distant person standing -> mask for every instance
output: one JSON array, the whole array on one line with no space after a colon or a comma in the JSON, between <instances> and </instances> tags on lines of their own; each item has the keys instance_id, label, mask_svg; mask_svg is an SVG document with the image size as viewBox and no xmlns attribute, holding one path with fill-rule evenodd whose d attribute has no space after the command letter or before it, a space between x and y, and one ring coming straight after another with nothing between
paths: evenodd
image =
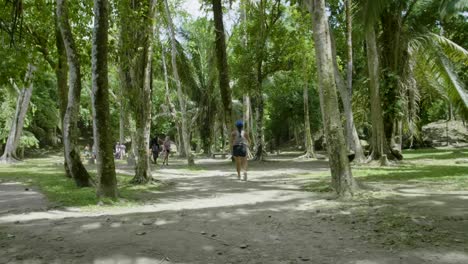
<instances>
[{"instance_id":1,"label":"distant person standing","mask_svg":"<svg viewBox=\"0 0 468 264\"><path fill-rule=\"evenodd\" d=\"M114 154L116 159L120 159L120 153L121 155L120 150L120 144L118 141L115 146L115 150Z\"/></svg>"},{"instance_id":2,"label":"distant person standing","mask_svg":"<svg viewBox=\"0 0 468 264\"><path fill-rule=\"evenodd\" d=\"M157 137L152 141L151 150L153 159L153 163L155 164L159 164L157 162L158 156L159 158L159 153L161 152L161 148L159 142L159 138Z\"/></svg>"},{"instance_id":3,"label":"distant person standing","mask_svg":"<svg viewBox=\"0 0 468 264\"><path fill-rule=\"evenodd\" d=\"M163 143L163 153L164 157L162 165L168 165L168 161L169 155L171 151L171 143L169 135L168 137L167 135Z\"/></svg>"},{"instance_id":4,"label":"distant person standing","mask_svg":"<svg viewBox=\"0 0 468 264\"><path fill-rule=\"evenodd\" d=\"M126 147L124 143L122 143L124 142L120 143L120 159L122 159L123 160L126 156Z\"/></svg>"},{"instance_id":5,"label":"distant person standing","mask_svg":"<svg viewBox=\"0 0 468 264\"><path fill-rule=\"evenodd\" d=\"M247 182L247 157L248 147L250 143L250 139L249 138L248 133L243 130L243 122L240 120L235 123L237 129L231 133L231 143L233 156L235 160L238 179L241 180L241 169L243 172L243 180Z\"/></svg>"}]
</instances>

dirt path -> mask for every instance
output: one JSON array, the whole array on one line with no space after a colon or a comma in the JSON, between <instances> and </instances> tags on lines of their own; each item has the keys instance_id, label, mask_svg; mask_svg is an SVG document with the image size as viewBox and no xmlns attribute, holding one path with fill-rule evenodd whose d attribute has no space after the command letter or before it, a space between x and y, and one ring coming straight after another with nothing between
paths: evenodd
<instances>
[{"instance_id":1,"label":"dirt path","mask_svg":"<svg viewBox=\"0 0 468 264\"><path fill-rule=\"evenodd\" d=\"M0 263L218 263L353 263L357 264L420 263L468 263L467 244L443 245L422 244L409 248L394 248L382 245L371 221L364 220L327 195L305 192L300 188L308 179L292 175L307 173L313 170L327 170L327 164L323 162L278 161L252 165L249 175L250 182L235 181L231 163L223 161L200 160L202 170L188 170L177 163L154 173L157 178L175 183L155 194L157 201L147 205L96 212L82 211L72 208L65 210L44 210L45 203L41 195L33 190L27 191L20 185L0 185ZM466 223L463 217L460 223ZM369 219L376 214L369 214ZM123 172L129 168L122 167ZM16 208L13 212L11 206Z\"/></svg>"}]
</instances>

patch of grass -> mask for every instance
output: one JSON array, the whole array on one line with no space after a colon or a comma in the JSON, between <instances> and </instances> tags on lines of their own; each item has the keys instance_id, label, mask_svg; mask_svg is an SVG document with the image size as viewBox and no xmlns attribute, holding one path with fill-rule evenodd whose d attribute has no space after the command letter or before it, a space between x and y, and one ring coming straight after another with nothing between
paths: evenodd
<instances>
[{"instance_id":1,"label":"patch of grass","mask_svg":"<svg viewBox=\"0 0 468 264\"><path fill-rule=\"evenodd\" d=\"M440 160L444 160L462 158L468 158L468 149L419 149L417 150L408 150L404 151L404 159L410 161L426 159Z\"/></svg>"},{"instance_id":2,"label":"patch of grass","mask_svg":"<svg viewBox=\"0 0 468 264\"><path fill-rule=\"evenodd\" d=\"M47 159L33 159L17 164L0 166L0 181L5 182L19 182L38 187L51 203L60 206L66 206L87 207L91 208L97 205L99 201L96 195L96 191L94 187L82 188L77 187L72 179L67 178L63 170L63 165L59 165L60 158L56 157ZM160 184L136 185L129 184L130 178L129 176L117 174L119 197L123 198L117 201L105 200L100 201L106 206L125 206L138 203L142 203L149 200L148 197L153 193L157 191L161 186ZM95 174L89 170L91 176L95 178Z\"/></svg>"},{"instance_id":3,"label":"patch of grass","mask_svg":"<svg viewBox=\"0 0 468 264\"><path fill-rule=\"evenodd\" d=\"M353 167L353 176L360 182L365 183L376 182L399 183L416 183L426 185L429 187L441 188L448 190L453 190L468 189L468 164L456 164L447 160L445 163L435 163L422 162L430 157L436 157L433 159L455 159L468 157L468 150L464 149L456 150L443 150L432 149L428 150L416 150L405 152L405 158L411 161L395 166L388 167L370 166L357 166ZM305 190L319 192L323 192L331 189L326 187L330 184L330 172L318 172L307 175L308 178L314 179L314 182L309 184L304 187Z\"/></svg>"}]
</instances>

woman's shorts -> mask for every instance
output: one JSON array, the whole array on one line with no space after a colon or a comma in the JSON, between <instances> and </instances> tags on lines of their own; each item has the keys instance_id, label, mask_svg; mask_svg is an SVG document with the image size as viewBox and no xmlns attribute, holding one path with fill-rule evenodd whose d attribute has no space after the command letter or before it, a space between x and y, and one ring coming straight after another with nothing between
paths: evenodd
<instances>
[{"instance_id":1,"label":"woman's shorts","mask_svg":"<svg viewBox=\"0 0 468 264\"><path fill-rule=\"evenodd\" d=\"M244 145L237 145L233 146L233 156L236 157L246 157L247 153L247 147Z\"/></svg>"}]
</instances>

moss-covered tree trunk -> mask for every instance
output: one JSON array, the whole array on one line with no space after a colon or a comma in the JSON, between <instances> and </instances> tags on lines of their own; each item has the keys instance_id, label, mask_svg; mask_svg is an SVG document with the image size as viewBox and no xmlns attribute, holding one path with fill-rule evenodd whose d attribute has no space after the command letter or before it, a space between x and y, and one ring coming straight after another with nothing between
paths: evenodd
<instances>
[{"instance_id":1,"label":"moss-covered tree trunk","mask_svg":"<svg viewBox=\"0 0 468 264\"><path fill-rule=\"evenodd\" d=\"M134 124L131 129L132 144L132 148L135 158L135 173L132 183L137 184L144 184L150 182L152 178L150 167L149 152L150 130L151 121L152 59L152 46L154 35L154 21L156 1L148 0L126 0L119 3L120 26L121 28L120 54L122 73L121 77L124 86L125 104L130 112L131 119Z\"/></svg>"},{"instance_id":2,"label":"moss-covered tree trunk","mask_svg":"<svg viewBox=\"0 0 468 264\"><path fill-rule=\"evenodd\" d=\"M326 141L327 139L327 149L332 177L332 186L339 196L343 196L352 195L357 187L353 178L347 155L345 138L341 124L334 72L333 58L330 35L324 0L309 0L310 7L312 12L313 22L313 34L315 47L320 93L320 100L322 107L322 112Z\"/></svg>"},{"instance_id":3,"label":"moss-covered tree trunk","mask_svg":"<svg viewBox=\"0 0 468 264\"><path fill-rule=\"evenodd\" d=\"M94 23L92 43L92 97L93 119L93 126L94 142L96 150L97 166L97 193L98 197L102 197L117 198L117 184L113 152L113 145L111 131L109 103L108 66L108 12L108 4L107 0L94 0Z\"/></svg>"},{"instance_id":4,"label":"moss-covered tree trunk","mask_svg":"<svg viewBox=\"0 0 468 264\"><path fill-rule=\"evenodd\" d=\"M55 73L57 81L57 91L59 107L62 137L63 150L64 156L64 169L67 177L72 178L71 172L69 170L65 156L65 146L64 141L65 137L64 128L63 130L64 125L63 123L67 107L68 101L68 71L67 56L65 47L63 41L58 22L57 15L55 15L55 41L57 52L57 62L54 66Z\"/></svg>"},{"instance_id":5,"label":"moss-covered tree trunk","mask_svg":"<svg viewBox=\"0 0 468 264\"><path fill-rule=\"evenodd\" d=\"M81 67L79 57L69 21L67 2L66 0L57 0L57 17L61 34L66 51L69 70L69 87L67 107L63 121L65 156L66 161L69 171L77 186L82 187L87 187L92 185L90 176L81 161L79 151L77 146L78 134L78 130L77 126L81 94Z\"/></svg>"}]
</instances>

